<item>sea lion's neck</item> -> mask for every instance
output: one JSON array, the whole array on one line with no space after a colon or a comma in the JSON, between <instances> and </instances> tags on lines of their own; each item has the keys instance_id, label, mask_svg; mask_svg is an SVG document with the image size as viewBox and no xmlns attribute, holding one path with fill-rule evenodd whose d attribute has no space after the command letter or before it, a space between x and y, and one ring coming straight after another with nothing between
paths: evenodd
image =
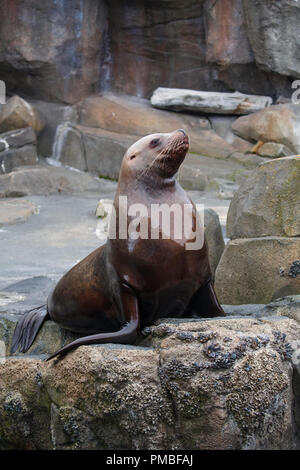
<instances>
[{"instance_id":1,"label":"sea lion's neck","mask_svg":"<svg viewBox=\"0 0 300 470\"><path fill-rule=\"evenodd\" d=\"M121 193L128 192L128 189L134 192L136 191L139 192L141 191L145 193L152 194L156 194L166 191L164 190L171 191L176 188L176 180L174 176L167 178L163 178L159 176L149 174L151 175L146 175L142 178L127 178L126 181L119 181L119 192Z\"/></svg>"}]
</instances>

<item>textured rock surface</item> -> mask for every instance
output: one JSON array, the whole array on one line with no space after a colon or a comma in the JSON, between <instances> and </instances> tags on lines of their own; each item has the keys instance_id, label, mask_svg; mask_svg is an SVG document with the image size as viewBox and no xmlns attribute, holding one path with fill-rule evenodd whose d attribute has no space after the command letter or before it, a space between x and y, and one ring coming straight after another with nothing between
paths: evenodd
<instances>
[{"instance_id":1,"label":"textured rock surface","mask_svg":"<svg viewBox=\"0 0 300 470\"><path fill-rule=\"evenodd\" d=\"M82 126L94 128L100 128L112 132L133 136L142 136L153 133L170 132L183 127L189 135L191 143L189 151L198 153L198 154L215 158L225 159L235 152L236 149L213 131L207 118L192 116L184 114L177 115L177 114L152 108L149 102L145 100L135 99L125 96L119 96L111 94L99 97L89 97L78 105L79 122Z\"/></svg>"},{"instance_id":2,"label":"textured rock surface","mask_svg":"<svg viewBox=\"0 0 300 470\"><path fill-rule=\"evenodd\" d=\"M171 88L164 88L160 87L155 90L151 98L151 104L155 107L169 110L214 114L233 114L240 115L252 113L260 110L272 104L272 98L263 96L249 95L242 94L238 92L232 93L211 92Z\"/></svg>"},{"instance_id":3,"label":"textured rock surface","mask_svg":"<svg viewBox=\"0 0 300 470\"><path fill-rule=\"evenodd\" d=\"M251 0L243 0L249 40L257 63L260 68L264 70L277 72L282 75L300 77L300 61L297 52L299 50L300 42L297 32L299 28L300 16L300 5L295 1L280 0L275 2L271 1L258 0L254 2Z\"/></svg>"},{"instance_id":4,"label":"textured rock surface","mask_svg":"<svg viewBox=\"0 0 300 470\"><path fill-rule=\"evenodd\" d=\"M114 95L110 93L102 96L92 96L84 100L78 104L79 124L88 127L97 127L113 132L138 136L142 136L156 132L168 132L184 127L190 133L194 133L212 128L207 118L187 115L183 114L179 116L175 113L153 109L148 101L123 95Z\"/></svg>"},{"instance_id":5,"label":"textured rock surface","mask_svg":"<svg viewBox=\"0 0 300 470\"><path fill-rule=\"evenodd\" d=\"M243 116L237 119L232 125L233 131L239 136L247 140L256 142L261 140L263 142L273 142L285 145L296 154L300 154L300 142L299 123L300 109L299 105L293 104L283 104L281 105L275 105L248 116Z\"/></svg>"},{"instance_id":6,"label":"textured rock surface","mask_svg":"<svg viewBox=\"0 0 300 470\"><path fill-rule=\"evenodd\" d=\"M293 378L298 377L296 368L292 368L293 349L300 332L300 327L295 321L284 318L266 319L238 319L195 321L166 320L148 330L142 346L107 345L95 347L82 347L67 355L62 361L45 363L34 356L24 358L12 358L0 361L0 449L242 449L292 449L296 447L297 415L298 408L293 404Z\"/></svg>"},{"instance_id":7,"label":"textured rock surface","mask_svg":"<svg viewBox=\"0 0 300 470\"><path fill-rule=\"evenodd\" d=\"M294 156L273 160L257 167L235 194L230 206L227 221L227 236L231 238L239 238L262 237L271 235L292 237L300 235L300 157Z\"/></svg>"},{"instance_id":8,"label":"textured rock surface","mask_svg":"<svg viewBox=\"0 0 300 470\"><path fill-rule=\"evenodd\" d=\"M18 129L23 128L30 127L36 131L36 132L40 132L44 126L44 122L36 109L26 101L18 96L16 94L5 103L7 104L0 106L0 132L4 132Z\"/></svg>"},{"instance_id":9,"label":"textured rock surface","mask_svg":"<svg viewBox=\"0 0 300 470\"><path fill-rule=\"evenodd\" d=\"M82 126L69 123L65 123L58 126L55 139L53 158L59 161L63 164L99 175L116 179L118 178L122 160L126 151L139 137L120 134L97 128L89 128Z\"/></svg>"},{"instance_id":10,"label":"textured rock surface","mask_svg":"<svg viewBox=\"0 0 300 470\"><path fill-rule=\"evenodd\" d=\"M204 218L205 236L207 241L208 247L208 251L210 266L214 277L216 269L220 259L225 247L225 245L221 227L218 215L213 209L204 209Z\"/></svg>"},{"instance_id":11,"label":"textured rock surface","mask_svg":"<svg viewBox=\"0 0 300 470\"><path fill-rule=\"evenodd\" d=\"M23 129L19 129L0 134L0 173L7 173L11 171L16 167L26 165L33 165L37 163L38 159L36 147L36 137L35 133L31 127L28 127Z\"/></svg>"},{"instance_id":12,"label":"textured rock surface","mask_svg":"<svg viewBox=\"0 0 300 470\"><path fill-rule=\"evenodd\" d=\"M21 94L51 101L58 101L72 103L91 93L99 87L101 58L106 27L106 16L105 7L102 1L97 2L90 0L83 2L79 0L64 0L57 2L36 4L34 0L27 1L21 0L13 1L5 0L1 2L0 13L2 20L0 38L0 61L2 73L1 78L6 82L8 91L17 89Z\"/></svg>"},{"instance_id":13,"label":"textured rock surface","mask_svg":"<svg viewBox=\"0 0 300 470\"><path fill-rule=\"evenodd\" d=\"M0 175L0 197L9 197L24 196L34 194L38 194L45 195L61 193L77 193L83 191L99 191L101 187L100 181L90 175L62 167L54 167L42 165L33 167L21 167L5 175Z\"/></svg>"},{"instance_id":14,"label":"textured rock surface","mask_svg":"<svg viewBox=\"0 0 300 470\"><path fill-rule=\"evenodd\" d=\"M29 201L22 199L6 199L0 201L0 227L4 225L14 224L14 223L26 221L31 215L38 213L38 209L36 205Z\"/></svg>"},{"instance_id":15,"label":"textured rock surface","mask_svg":"<svg viewBox=\"0 0 300 470\"><path fill-rule=\"evenodd\" d=\"M288 156L292 154L291 150L288 149L285 145L272 142L268 142L261 145L257 151L257 152L260 156L272 158L275 158Z\"/></svg>"},{"instance_id":16,"label":"textured rock surface","mask_svg":"<svg viewBox=\"0 0 300 470\"><path fill-rule=\"evenodd\" d=\"M299 259L300 249L300 238L268 237L262 238L249 238L232 240L226 246L223 254L217 268L215 278L215 285L218 297L221 303L230 304L267 303L277 298L288 295L296 294L300 294L300 271L293 275L293 269Z\"/></svg>"},{"instance_id":17,"label":"textured rock surface","mask_svg":"<svg viewBox=\"0 0 300 470\"><path fill-rule=\"evenodd\" d=\"M73 103L94 92L114 88L133 95L149 98L155 88L159 86L214 91L230 91L237 90L243 93L290 97L292 77L299 77L299 61L297 57L297 33L299 10L296 2L286 0L253 2L244 0L200 1L188 0L136 1L112 0L108 2L88 0L84 2L67 0L37 6L34 1L14 0L2 0L0 14L3 20L0 36L0 54L1 78L6 82L8 91L39 99L67 103Z\"/></svg>"},{"instance_id":18,"label":"textured rock surface","mask_svg":"<svg viewBox=\"0 0 300 470\"><path fill-rule=\"evenodd\" d=\"M290 78L270 71L266 72L264 67L257 67L248 36L247 26L244 15L243 0L206 1L196 2L192 0L164 0L158 3L147 0L136 2L125 2L121 0L113 0L108 3L108 13L111 43L110 54L107 58L110 63L110 75L107 81L120 90L139 96L150 97L154 89L159 86L196 89L196 90L227 91L237 90L244 93L278 96L291 96ZM287 29L285 20L282 21L277 13L273 17ZM269 46L261 42L260 48L267 51ZM252 6L250 14L257 18ZM268 21L272 21L273 15Z\"/></svg>"}]
</instances>

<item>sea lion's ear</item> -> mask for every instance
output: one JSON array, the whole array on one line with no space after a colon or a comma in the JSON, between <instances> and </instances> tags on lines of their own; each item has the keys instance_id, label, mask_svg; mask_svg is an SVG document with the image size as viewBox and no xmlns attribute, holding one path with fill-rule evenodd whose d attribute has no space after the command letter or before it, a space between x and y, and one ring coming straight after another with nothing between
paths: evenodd
<instances>
[{"instance_id":1,"label":"sea lion's ear","mask_svg":"<svg viewBox=\"0 0 300 470\"><path fill-rule=\"evenodd\" d=\"M136 154L132 154L131 156L130 154L129 160L131 160L135 158L136 156Z\"/></svg>"}]
</instances>

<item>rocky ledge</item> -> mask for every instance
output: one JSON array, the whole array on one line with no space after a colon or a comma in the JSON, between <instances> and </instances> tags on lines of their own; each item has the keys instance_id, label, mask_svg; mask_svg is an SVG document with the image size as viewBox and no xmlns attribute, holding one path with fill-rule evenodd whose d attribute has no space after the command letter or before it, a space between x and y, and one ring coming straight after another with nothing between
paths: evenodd
<instances>
[{"instance_id":1,"label":"rocky ledge","mask_svg":"<svg viewBox=\"0 0 300 470\"><path fill-rule=\"evenodd\" d=\"M0 364L0 449L293 449L298 447L300 370L298 365L299 339L299 298L291 298L272 304L269 309L264 306L225 307L229 315L226 319L184 320L166 319L145 330L139 344L134 346L115 345L83 346L59 360L48 362L41 361L51 351L70 339L53 322L47 321L29 354L21 357L3 357ZM12 314L2 314L0 334L2 347L9 344L16 317Z\"/></svg>"}]
</instances>

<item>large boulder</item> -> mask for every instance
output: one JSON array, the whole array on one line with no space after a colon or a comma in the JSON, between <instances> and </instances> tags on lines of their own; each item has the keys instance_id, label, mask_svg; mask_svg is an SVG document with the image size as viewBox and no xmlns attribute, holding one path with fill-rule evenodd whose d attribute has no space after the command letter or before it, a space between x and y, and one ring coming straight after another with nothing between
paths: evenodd
<instances>
[{"instance_id":1,"label":"large boulder","mask_svg":"<svg viewBox=\"0 0 300 470\"><path fill-rule=\"evenodd\" d=\"M73 167L83 171L87 171L105 177L118 179L121 163L126 150L140 137L120 134L97 128L88 128L83 126L71 124L67 122L58 126L56 134L53 154L53 158L65 165Z\"/></svg>"},{"instance_id":2,"label":"large boulder","mask_svg":"<svg viewBox=\"0 0 300 470\"><path fill-rule=\"evenodd\" d=\"M296 1L277 0L276 2L261 0L243 0L248 36L255 58L256 62L261 69L292 77L300 77L300 60L298 54L300 43L298 32L300 19L300 4Z\"/></svg>"},{"instance_id":3,"label":"large boulder","mask_svg":"<svg viewBox=\"0 0 300 470\"><path fill-rule=\"evenodd\" d=\"M35 133L31 127L28 127L23 129L19 129L0 134L0 173L8 173L18 166L29 165L33 165L37 163L38 159L36 145L36 137Z\"/></svg>"},{"instance_id":4,"label":"large boulder","mask_svg":"<svg viewBox=\"0 0 300 470\"><path fill-rule=\"evenodd\" d=\"M282 144L292 151L296 154L300 153L300 140L299 125L300 109L299 105L293 104L284 104L280 105L275 105L248 116L243 116L237 119L232 125L233 132L237 134L241 138L255 142L259 141L266 142L272 142Z\"/></svg>"},{"instance_id":5,"label":"large boulder","mask_svg":"<svg viewBox=\"0 0 300 470\"><path fill-rule=\"evenodd\" d=\"M103 96L93 96L86 99L78 105L79 120L79 124L86 127L99 128L109 131L127 135L138 136L143 136L148 134L170 132L183 127L189 135L191 143L190 150L204 156L225 159L237 150L219 136L213 131L207 118L173 113L152 108L148 101L130 97L108 94Z\"/></svg>"},{"instance_id":6,"label":"large boulder","mask_svg":"<svg viewBox=\"0 0 300 470\"><path fill-rule=\"evenodd\" d=\"M30 127L36 131L36 132L40 132L44 126L44 122L36 109L26 101L18 96L16 94L5 103L7 104L0 106L0 132L4 132L18 129L23 128Z\"/></svg>"},{"instance_id":7,"label":"large boulder","mask_svg":"<svg viewBox=\"0 0 300 470\"><path fill-rule=\"evenodd\" d=\"M299 260L300 250L300 238L270 237L264 237L260 238L251 238L237 239L230 241L227 245L216 270L215 281L216 292L221 303L230 304L261 303L267 303L277 298L287 295L300 294L300 264Z\"/></svg>"},{"instance_id":8,"label":"large boulder","mask_svg":"<svg viewBox=\"0 0 300 470\"><path fill-rule=\"evenodd\" d=\"M151 98L151 104L155 107L175 111L192 112L214 114L233 114L240 115L252 113L262 109L272 104L272 98L264 96L247 95L237 92L231 93L213 92L171 88L165 88L159 87L154 92Z\"/></svg>"},{"instance_id":9,"label":"large boulder","mask_svg":"<svg viewBox=\"0 0 300 470\"><path fill-rule=\"evenodd\" d=\"M285 236L289 237L300 236L300 156L292 156L269 161L257 167L235 194L229 209L227 221L227 236L230 238L241 238L262 237L271 235L278 236Z\"/></svg>"},{"instance_id":10,"label":"large boulder","mask_svg":"<svg viewBox=\"0 0 300 470\"><path fill-rule=\"evenodd\" d=\"M43 195L58 194L79 193L83 191L91 191L99 192L101 189L101 180L88 174L62 167L54 167L46 165L40 165L38 166L24 166L16 169L8 174L0 175L0 197L11 197L33 195Z\"/></svg>"},{"instance_id":11,"label":"large boulder","mask_svg":"<svg viewBox=\"0 0 300 470\"><path fill-rule=\"evenodd\" d=\"M16 90L23 95L44 99L48 101L58 101L66 103L73 103L95 91L101 79L101 71L106 69L100 65L103 59L106 33L106 10L104 2L91 0L83 2L79 0L64 0L57 2L42 2L38 4L33 0L27 1L19 0L13 3L9 0L2 0L0 7L1 26L0 39L0 54L1 78L6 82L8 91Z\"/></svg>"},{"instance_id":12,"label":"large boulder","mask_svg":"<svg viewBox=\"0 0 300 470\"><path fill-rule=\"evenodd\" d=\"M3 358L0 362L0 432L1 449L42 449L73 450L77 449L136 450L140 449L159 450L174 448L178 450L205 449L215 450L236 449L293 449L296 445L299 406L295 384L297 368L293 366L294 349L300 332L300 326L293 320L278 317L261 319L177 320L164 320L144 332L145 338L141 346L107 345L78 348L59 361L42 362L39 357L27 355L22 358Z\"/></svg>"}]
</instances>

